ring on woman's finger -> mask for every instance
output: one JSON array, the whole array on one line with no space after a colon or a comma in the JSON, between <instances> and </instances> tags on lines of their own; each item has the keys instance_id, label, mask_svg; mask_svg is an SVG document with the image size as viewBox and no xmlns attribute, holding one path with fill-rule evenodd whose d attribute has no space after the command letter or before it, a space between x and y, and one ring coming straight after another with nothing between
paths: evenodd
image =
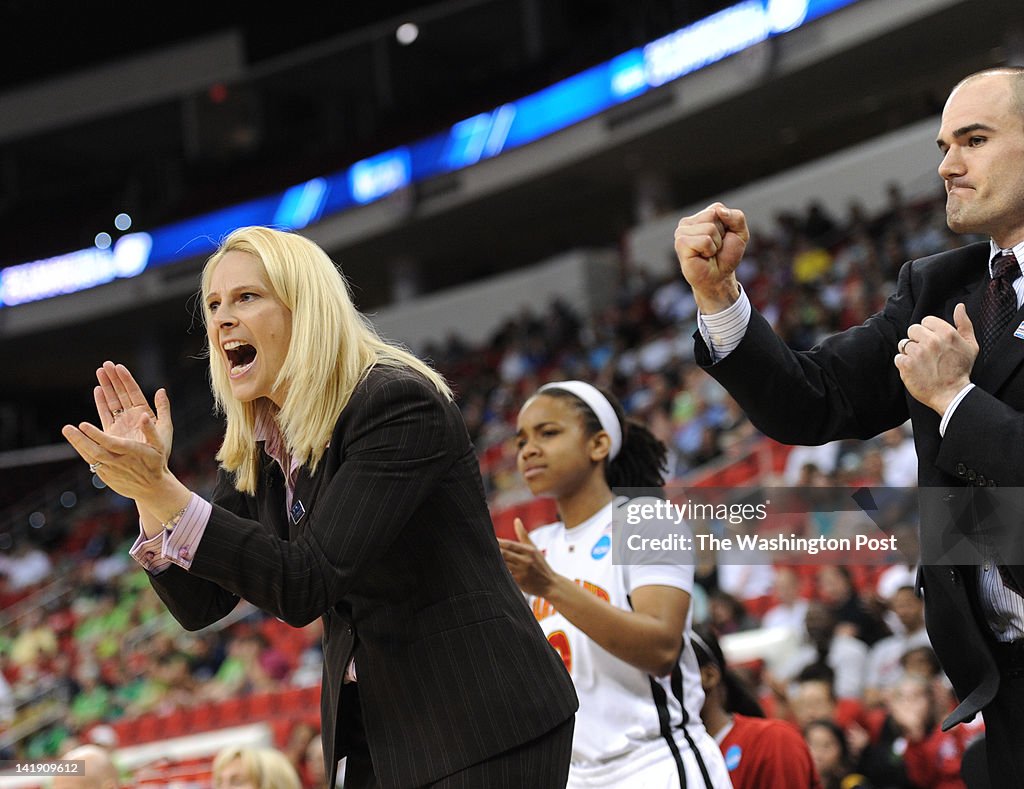
<instances>
[{"instance_id":1,"label":"ring on woman's finger","mask_svg":"<svg viewBox=\"0 0 1024 789\"><path fill-rule=\"evenodd\" d=\"M89 464L89 471L94 474L103 464L102 462L98 461L97 462Z\"/></svg>"},{"instance_id":2,"label":"ring on woman's finger","mask_svg":"<svg viewBox=\"0 0 1024 789\"><path fill-rule=\"evenodd\" d=\"M908 338L904 338L899 341L898 346L898 351L901 355L906 353L906 345L912 341Z\"/></svg>"},{"instance_id":3,"label":"ring on woman's finger","mask_svg":"<svg viewBox=\"0 0 1024 789\"><path fill-rule=\"evenodd\" d=\"M117 408L119 409L115 409L110 413L112 413L112 417L116 420L117 417L124 413L125 409L121 408Z\"/></svg>"}]
</instances>

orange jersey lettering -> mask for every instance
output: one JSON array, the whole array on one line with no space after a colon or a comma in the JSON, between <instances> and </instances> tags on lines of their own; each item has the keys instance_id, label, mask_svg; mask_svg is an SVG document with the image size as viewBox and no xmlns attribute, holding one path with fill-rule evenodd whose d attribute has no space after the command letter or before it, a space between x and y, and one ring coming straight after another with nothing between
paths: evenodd
<instances>
[{"instance_id":1,"label":"orange jersey lettering","mask_svg":"<svg viewBox=\"0 0 1024 789\"><path fill-rule=\"evenodd\" d=\"M552 604L544 598L540 597L533 597L532 610L537 621L541 621L557 612ZM575 579L574 583L581 588L606 602L610 603L610 596L608 592L599 586L590 582L579 579Z\"/></svg>"}]
</instances>

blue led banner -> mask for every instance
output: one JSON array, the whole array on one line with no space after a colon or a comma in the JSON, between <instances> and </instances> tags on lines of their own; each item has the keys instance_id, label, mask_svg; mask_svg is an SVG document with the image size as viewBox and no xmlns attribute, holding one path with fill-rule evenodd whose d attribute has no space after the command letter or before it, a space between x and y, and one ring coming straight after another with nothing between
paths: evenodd
<instances>
[{"instance_id":1,"label":"blue led banner","mask_svg":"<svg viewBox=\"0 0 1024 789\"><path fill-rule=\"evenodd\" d=\"M377 200L407 186L441 174L454 172L550 135L687 74L851 4L857 0L747 0L516 101L460 121L445 132L365 159L338 173L314 179L281 192L142 233L122 236L111 250L93 248L0 269L0 307L26 303L93 287L120 277L136 276L147 268L209 254L226 234L243 225L265 225L298 230L323 218Z\"/></svg>"}]
</instances>

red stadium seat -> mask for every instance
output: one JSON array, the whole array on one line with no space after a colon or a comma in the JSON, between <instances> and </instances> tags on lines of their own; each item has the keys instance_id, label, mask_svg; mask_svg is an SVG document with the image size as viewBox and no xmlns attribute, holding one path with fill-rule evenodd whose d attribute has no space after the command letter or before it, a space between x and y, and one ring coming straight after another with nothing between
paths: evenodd
<instances>
[{"instance_id":1,"label":"red stadium seat","mask_svg":"<svg viewBox=\"0 0 1024 789\"><path fill-rule=\"evenodd\" d=\"M221 702L217 705L217 719L218 727L226 727L240 725L247 722L249 717L249 708L248 697L238 697L225 700Z\"/></svg>"},{"instance_id":2,"label":"red stadium seat","mask_svg":"<svg viewBox=\"0 0 1024 789\"><path fill-rule=\"evenodd\" d=\"M187 710L186 715L190 731L197 732L208 731L217 728L218 724L218 717L216 706L209 703L201 703Z\"/></svg>"},{"instance_id":3,"label":"red stadium seat","mask_svg":"<svg viewBox=\"0 0 1024 789\"><path fill-rule=\"evenodd\" d=\"M278 696L278 709L280 713L290 717L296 714L304 711L304 700L302 688L291 688L280 692Z\"/></svg>"},{"instance_id":4,"label":"red stadium seat","mask_svg":"<svg viewBox=\"0 0 1024 789\"><path fill-rule=\"evenodd\" d=\"M170 738L182 736L192 733L193 730L191 725L190 710L176 710L161 717L160 721L162 730L161 738Z\"/></svg>"},{"instance_id":5,"label":"red stadium seat","mask_svg":"<svg viewBox=\"0 0 1024 789\"><path fill-rule=\"evenodd\" d=\"M528 530L538 526L553 522L557 519L557 507L553 498L536 498L528 503L526 509L526 515L523 519Z\"/></svg>"},{"instance_id":6,"label":"red stadium seat","mask_svg":"<svg viewBox=\"0 0 1024 789\"><path fill-rule=\"evenodd\" d=\"M134 722L134 728L137 733L137 737L136 742L141 743L149 742L164 738L164 730L160 716L151 713L147 713L137 718Z\"/></svg>"},{"instance_id":7,"label":"red stadium seat","mask_svg":"<svg viewBox=\"0 0 1024 789\"><path fill-rule=\"evenodd\" d=\"M249 717L251 721L268 721L274 718L277 714L279 707L278 693L258 693L249 696Z\"/></svg>"},{"instance_id":8,"label":"red stadium seat","mask_svg":"<svg viewBox=\"0 0 1024 789\"><path fill-rule=\"evenodd\" d=\"M307 687L303 689L304 701L304 707L307 709L319 710L321 701L321 686L318 684Z\"/></svg>"},{"instance_id":9,"label":"red stadium seat","mask_svg":"<svg viewBox=\"0 0 1024 789\"><path fill-rule=\"evenodd\" d=\"M285 718L279 718L270 722L274 746L278 748L283 748L287 745L294 723L291 719Z\"/></svg>"}]
</instances>

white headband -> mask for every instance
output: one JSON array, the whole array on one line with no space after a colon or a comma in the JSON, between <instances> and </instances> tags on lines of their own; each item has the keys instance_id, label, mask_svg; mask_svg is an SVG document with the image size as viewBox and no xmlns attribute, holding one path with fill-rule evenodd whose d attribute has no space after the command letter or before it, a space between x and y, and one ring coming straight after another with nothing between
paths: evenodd
<instances>
[{"instance_id":1,"label":"white headband","mask_svg":"<svg viewBox=\"0 0 1024 789\"><path fill-rule=\"evenodd\" d=\"M549 389L559 389L567 391L580 399L593 411L601 425L602 429L609 435L611 443L609 454L609 460L614 460L620 452L622 445L622 428L615 411L608 399L594 385L578 380L570 380L545 384L538 389L539 393Z\"/></svg>"}]
</instances>

